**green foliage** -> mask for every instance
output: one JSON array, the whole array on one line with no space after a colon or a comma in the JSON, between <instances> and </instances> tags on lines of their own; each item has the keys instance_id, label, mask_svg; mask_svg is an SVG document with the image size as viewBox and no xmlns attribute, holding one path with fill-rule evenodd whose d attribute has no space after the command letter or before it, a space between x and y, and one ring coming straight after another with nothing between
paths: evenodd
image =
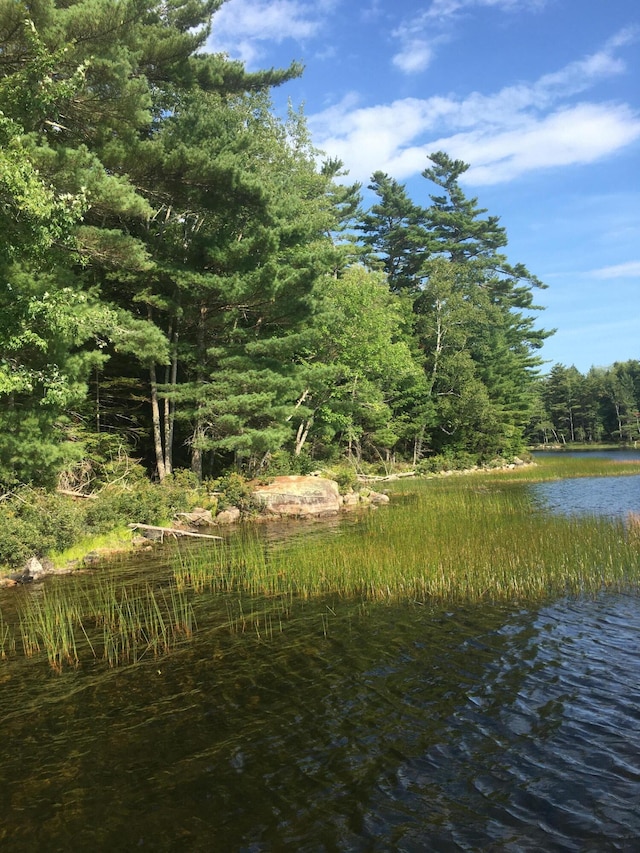
<instances>
[{"instance_id":1,"label":"green foliage","mask_svg":"<svg viewBox=\"0 0 640 853\"><path fill-rule=\"evenodd\" d=\"M416 467L416 471L421 474L468 470L475 468L479 461L477 456L464 451L456 452L449 448L446 452L427 457L421 460Z\"/></svg>"},{"instance_id":2,"label":"green foliage","mask_svg":"<svg viewBox=\"0 0 640 853\"><path fill-rule=\"evenodd\" d=\"M251 486L242 475L236 472L230 472L214 482L216 491L223 493L219 496L218 507L221 511L231 507L236 507L241 510L244 514L253 514L258 510L254 500Z\"/></svg>"},{"instance_id":3,"label":"green foliage","mask_svg":"<svg viewBox=\"0 0 640 853\"><path fill-rule=\"evenodd\" d=\"M537 385L537 406L527 429L531 442L545 444L551 443L562 444L577 442L595 443L602 441L621 443L637 442L640 438L640 363L636 359L625 362L617 362L607 368L592 368L585 376L573 366L555 364L549 373L540 379Z\"/></svg>"},{"instance_id":4,"label":"green foliage","mask_svg":"<svg viewBox=\"0 0 640 853\"><path fill-rule=\"evenodd\" d=\"M58 494L22 487L5 496L0 504L0 526L2 530L0 537L0 564L16 567L23 565L30 556L42 557L51 552L62 550L75 542L82 534L85 522L84 507Z\"/></svg>"},{"instance_id":5,"label":"green foliage","mask_svg":"<svg viewBox=\"0 0 640 853\"><path fill-rule=\"evenodd\" d=\"M337 482L341 494L345 494L355 488L358 482L357 470L354 465L346 463L339 465L334 465L327 469L326 473L329 478Z\"/></svg>"},{"instance_id":6,"label":"green foliage","mask_svg":"<svg viewBox=\"0 0 640 853\"><path fill-rule=\"evenodd\" d=\"M270 454L261 468L259 474L261 478L269 478L277 476L300 475L307 475L317 468L317 462L311 458L308 452L304 451L297 455L288 451L283 449Z\"/></svg>"}]
</instances>

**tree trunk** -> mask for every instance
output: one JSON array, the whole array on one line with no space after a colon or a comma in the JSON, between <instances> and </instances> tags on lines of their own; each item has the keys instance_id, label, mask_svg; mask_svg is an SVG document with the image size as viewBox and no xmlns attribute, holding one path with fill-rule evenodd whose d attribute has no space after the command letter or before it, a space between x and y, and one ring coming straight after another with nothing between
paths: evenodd
<instances>
[{"instance_id":1,"label":"tree trunk","mask_svg":"<svg viewBox=\"0 0 640 853\"><path fill-rule=\"evenodd\" d=\"M178 356L177 352L178 332L177 327L173 333L170 328L169 335L172 347L171 358L171 362L166 371L166 380L165 384L170 387L171 393L165 397L164 404L164 455L165 471L166 475L171 474L173 469L173 446L175 415L175 400L174 396L177 384L177 374Z\"/></svg>"},{"instance_id":2,"label":"tree trunk","mask_svg":"<svg viewBox=\"0 0 640 853\"><path fill-rule=\"evenodd\" d=\"M150 375L151 402L154 443L158 476L161 482L165 479L166 475L165 459L163 449L160 410L158 398L156 368L155 364L151 364L149 369Z\"/></svg>"},{"instance_id":3,"label":"tree trunk","mask_svg":"<svg viewBox=\"0 0 640 853\"><path fill-rule=\"evenodd\" d=\"M295 456L299 456L307 439L310 429L313 423L313 417L301 422L297 430L295 448Z\"/></svg>"},{"instance_id":4,"label":"tree trunk","mask_svg":"<svg viewBox=\"0 0 640 853\"><path fill-rule=\"evenodd\" d=\"M199 482L202 482L203 470L203 453L201 442L205 435L202 412L202 404L199 399L196 405L195 422L191 445L191 470L197 477ZM207 311L206 305L201 304L200 308L197 335L197 345L198 361L196 375L196 393L199 397L200 390L205 381L205 360L206 356L205 337L205 326Z\"/></svg>"}]
</instances>

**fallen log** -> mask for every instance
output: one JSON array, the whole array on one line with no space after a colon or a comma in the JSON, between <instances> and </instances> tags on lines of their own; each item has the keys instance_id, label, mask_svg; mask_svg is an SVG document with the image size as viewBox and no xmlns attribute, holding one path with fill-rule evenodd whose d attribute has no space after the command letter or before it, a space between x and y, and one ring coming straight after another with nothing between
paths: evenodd
<instances>
[{"instance_id":1,"label":"fallen log","mask_svg":"<svg viewBox=\"0 0 640 853\"><path fill-rule=\"evenodd\" d=\"M416 471L409 471L407 472L400 472L382 476L383 475L370 475L358 474L356 479L360 482L374 482L391 481L403 478L416 476Z\"/></svg>"},{"instance_id":2,"label":"fallen log","mask_svg":"<svg viewBox=\"0 0 640 853\"><path fill-rule=\"evenodd\" d=\"M139 523L130 523L128 527L133 530L139 530L159 533L161 538L165 535L180 537L202 538L212 540L222 541L223 537L214 535L204 534L187 531L175 528L170 528L145 524Z\"/></svg>"},{"instance_id":3,"label":"fallen log","mask_svg":"<svg viewBox=\"0 0 640 853\"><path fill-rule=\"evenodd\" d=\"M62 488L57 488L56 492L63 495L68 496L75 498L88 499L92 499L94 500L98 498L98 494L88 493L83 493L75 491Z\"/></svg>"}]
</instances>

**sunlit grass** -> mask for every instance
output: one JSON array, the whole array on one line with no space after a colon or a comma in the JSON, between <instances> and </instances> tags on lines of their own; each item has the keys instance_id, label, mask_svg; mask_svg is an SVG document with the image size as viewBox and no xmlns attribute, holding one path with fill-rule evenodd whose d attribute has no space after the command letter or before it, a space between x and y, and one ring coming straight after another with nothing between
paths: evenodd
<instances>
[{"instance_id":1,"label":"sunlit grass","mask_svg":"<svg viewBox=\"0 0 640 853\"><path fill-rule=\"evenodd\" d=\"M565 594L595 593L603 588L620 588L635 585L640 579L640 552L635 534L621 521L592 517L557 517L536 509L526 489L519 487L517 482L552 479L571 472L581 476L601 476L622 471L605 460L546 459L543 465L495 473L417 481L397 487L398 496L389 508L370 514L353 527L321 542L299 540L266 548L256 534L235 545L224 545L180 554L175 560L174 571L178 588L217 592L239 592L255 596L308 598L329 595L374 600L429 602L463 602L526 600ZM640 463L621 470L640 473Z\"/></svg>"},{"instance_id":2,"label":"sunlit grass","mask_svg":"<svg viewBox=\"0 0 640 853\"><path fill-rule=\"evenodd\" d=\"M116 572L47 581L41 587L29 589L17 603L15 625L7 623L0 612L0 658L16 653L16 636L26 656L46 658L54 671L96 660L113 667L168 653L196 631L194 607L197 600L204 628L250 635L258 640L273 639L306 601L319 601L324 633L335 602L344 601L368 609L371 602L431 604L533 603L565 595L595 594L604 589L636 589L640 580L640 517L631 515L626 520L592 517L556 516L536 506L527 483L570 476L601 476L640 472L640 463L613 463L603 459L561 458L544 459L540 465L495 472L388 483L392 503L328 534L267 543L260 527L246 527L234 538L200 547L182 544L173 553L170 579L152 583L118 576Z\"/></svg>"},{"instance_id":3,"label":"sunlit grass","mask_svg":"<svg viewBox=\"0 0 640 853\"><path fill-rule=\"evenodd\" d=\"M119 584L113 578L90 586L73 584L44 586L41 593L27 597L19 615L20 634L25 655L30 657L44 652L50 665L56 671L61 671L65 665L78 666L83 657L102 659L112 666L124 663L134 663L149 654L156 656L166 654L182 640L192 635L195 625L192 606L184 595L174 588L154 590L149 584Z\"/></svg>"},{"instance_id":4,"label":"sunlit grass","mask_svg":"<svg viewBox=\"0 0 640 853\"><path fill-rule=\"evenodd\" d=\"M88 553L102 553L107 557L117 552L122 553L130 552L133 548L131 531L127 526L122 526L106 533L85 537L63 551L51 553L49 556L55 568L63 568L69 564L82 561Z\"/></svg>"}]
</instances>

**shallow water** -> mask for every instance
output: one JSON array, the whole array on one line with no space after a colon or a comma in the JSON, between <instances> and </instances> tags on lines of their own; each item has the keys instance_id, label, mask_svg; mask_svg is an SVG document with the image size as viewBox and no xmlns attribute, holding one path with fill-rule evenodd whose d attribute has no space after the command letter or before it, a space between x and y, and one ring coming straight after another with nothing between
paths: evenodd
<instances>
[{"instance_id":1,"label":"shallow water","mask_svg":"<svg viewBox=\"0 0 640 853\"><path fill-rule=\"evenodd\" d=\"M96 666L58 676L23 662L3 667L0 807L3 815L0 837L3 850L471 850L636 850L640 831L640 600L616 594L593 600L563 600L533 612L502 608L442 610L380 606L363 611L338 604L309 607L269 641L212 630L169 658L114 672Z\"/></svg>"},{"instance_id":2,"label":"shallow water","mask_svg":"<svg viewBox=\"0 0 640 853\"><path fill-rule=\"evenodd\" d=\"M640 514L640 476L636 475L569 479L535 484L530 487L537 503L547 510L566 515L592 515L614 517L627 517L629 513Z\"/></svg>"},{"instance_id":3,"label":"shallow water","mask_svg":"<svg viewBox=\"0 0 640 853\"><path fill-rule=\"evenodd\" d=\"M15 656L0 662L0 850L5 851L421 851L638 851L640 833L640 596L604 593L597 598L564 599L529 609L516 606L440 607L357 604L334 598L311 604L293 603L276 614L271 604L232 596L198 596L196 638L169 655L112 671L99 661L53 675L46 662ZM554 511L624 514L638 507L639 476L563 481L534 487L538 504ZM166 580L169 571L156 554L112 568L120 578ZM21 597L42 594L37 586L5 592L1 610L9 621ZM307 531L315 548L326 534L318 524ZM74 578L57 578L52 583L74 583ZM283 531L264 532L267 540Z\"/></svg>"}]
</instances>

